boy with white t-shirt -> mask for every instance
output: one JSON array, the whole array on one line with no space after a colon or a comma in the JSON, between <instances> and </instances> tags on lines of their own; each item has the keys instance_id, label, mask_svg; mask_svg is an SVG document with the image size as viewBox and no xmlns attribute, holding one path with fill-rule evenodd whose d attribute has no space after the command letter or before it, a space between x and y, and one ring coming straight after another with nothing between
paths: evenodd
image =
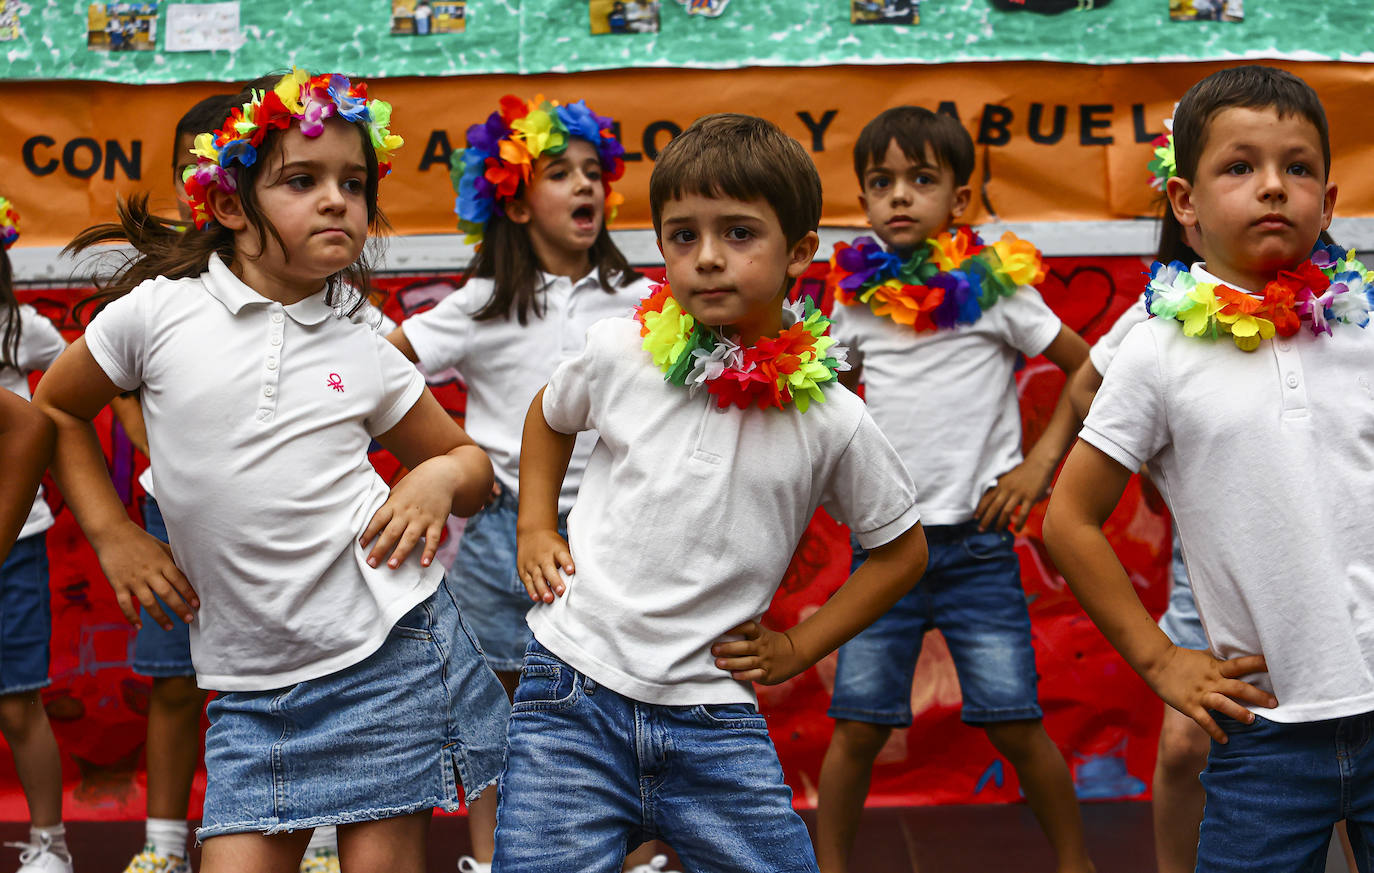
<instances>
[{"instance_id":1,"label":"boy with white t-shirt","mask_svg":"<svg viewBox=\"0 0 1374 873\"><path fill-rule=\"evenodd\" d=\"M843 362L831 349L823 315L813 309L783 314L785 294L815 254L821 199L819 176L804 149L769 122L735 114L699 119L662 151L651 180L650 200L670 283L640 303L635 319L608 319L590 329L584 354L562 365L529 409L522 452L518 566L535 604L528 617L533 633L515 696L496 837L495 871L618 870L627 849L656 836L669 841L689 870L815 871L815 860L749 683L777 684L806 669L885 610L916 582L926 559L910 477L859 401L834 380ZM818 611L784 633L759 622L817 505L849 523L875 557ZM591 428L600 434L563 539L556 533L558 487L577 432Z\"/></svg>"},{"instance_id":2,"label":"boy with white t-shirt","mask_svg":"<svg viewBox=\"0 0 1374 873\"><path fill-rule=\"evenodd\" d=\"M1087 345L1048 308L1032 285L1044 278L1038 251L1010 235L986 247L967 227L949 232L969 203L973 142L956 118L915 107L898 107L881 113L864 128L854 148L854 162L866 215L882 246L868 237L837 247L829 279L835 291L834 335L857 355L872 418L893 443L915 481L931 553L926 576L892 610L840 649L831 708L836 727L820 773L816 843L821 870L845 871L876 758L894 728L910 726L912 677L926 631L939 628L948 643L963 694L962 720L981 727L1017 772L1026 798L1058 855L1060 871L1091 870L1070 774L1065 761L1043 728L1028 610L1008 522L1017 526L1045 492L1073 433L1072 409L1062 397L1044 433L1024 460L1014 371L1019 356L1043 355L1069 373L1087 356ZM861 567L868 553L856 542L853 566Z\"/></svg>"}]
</instances>

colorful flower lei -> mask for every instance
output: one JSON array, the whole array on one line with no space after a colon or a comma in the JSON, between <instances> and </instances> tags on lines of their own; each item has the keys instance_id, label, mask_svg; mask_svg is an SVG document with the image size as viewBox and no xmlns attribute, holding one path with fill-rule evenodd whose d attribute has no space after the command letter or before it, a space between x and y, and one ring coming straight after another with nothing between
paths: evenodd
<instances>
[{"instance_id":1,"label":"colorful flower lei","mask_svg":"<svg viewBox=\"0 0 1374 873\"><path fill-rule=\"evenodd\" d=\"M19 220L19 214L12 202L0 195L0 241L5 249L9 249L17 240L19 236L18 224Z\"/></svg>"},{"instance_id":2,"label":"colorful flower lei","mask_svg":"<svg viewBox=\"0 0 1374 873\"><path fill-rule=\"evenodd\" d=\"M831 321L808 299L785 306L796 320L776 337L763 339L745 348L709 328L697 330L695 319L676 302L667 283L653 287L652 293L640 301L634 317L641 324L642 346L664 374L665 381L697 391L703 387L714 396L719 407L783 408L790 401L803 414L812 402L824 403L823 385L836 381L838 372L849 369L846 350L827 334Z\"/></svg>"},{"instance_id":3,"label":"colorful flower lei","mask_svg":"<svg viewBox=\"0 0 1374 873\"><path fill-rule=\"evenodd\" d=\"M906 259L885 251L877 241L868 236L858 238L852 246L841 242L836 246L827 280L838 302L848 305L868 303L875 315L890 317L894 322L911 326L916 332L933 331L976 322L986 310L1024 285L1034 285L1044 280L1045 270L1038 249L1008 231L998 242L986 246L975 232L964 226L952 236L946 232L929 241Z\"/></svg>"},{"instance_id":4,"label":"colorful flower lei","mask_svg":"<svg viewBox=\"0 0 1374 873\"><path fill-rule=\"evenodd\" d=\"M1291 271L1283 271L1265 286L1259 297L1214 282L1199 282L1182 262L1153 263L1145 295L1146 306L1151 315L1179 321L1186 336L1215 338L1229 333L1239 349L1253 352L1264 338L1293 336L1305 321L1314 334L1330 334L1333 321L1365 327L1374 308L1374 273L1341 246L1317 244L1310 259Z\"/></svg>"},{"instance_id":5,"label":"colorful flower lei","mask_svg":"<svg viewBox=\"0 0 1374 873\"><path fill-rule=\"evenodd\" d=\"M237 191L238 172L233 163L246 167L256 164L257 152L269 130L284 130L295 120L304 136L317 137L324 131L324 120L336 115L351 123L362 123L366 128L377 157L380 178L390 174L392 155L405 141L389 131L392 105L380 100L367 98L367 84L362 82L354 84L340 74L311 76L307 71L293 68L292 72L282 77L271 92L254 91L250 101L231 111L219 130L198 135L191 151L200 161L184 170L183 181L197 230L215 221L208 205L208 193L212 185L225 192Z\"/></svg>"},{"instance_id":6,"label":"colorful flower lei","mask_svg":"<svg viewBox=\"0 0 1374 873\"><path fill-rule=\"evenodd\" d=\"M1177 174L1177 168L1173 132L1173 114L1163 122L1167 132L1154 139L1151 144L1152 148L1152 158L1147 167L1151 175L1150 186L1161 193L1165 191L1168 180ZM1173 106L1176 113L1178 104Z\"/></svg>"},{"instance_id":7,"label":"colorful flower lei","mask_svg":"<svg viewBox=\"0 0 1374 873\"><path fill-rule=\"evenodd\" d=\"M465 233L465 242L480 244L491 217L504 214L503 203L517 196L521 185L531 180L534 161L543 155L562 155L572 138L582 138L596 147L603 170L602 183L606 201L606 222L611 222L624 197L612 191L611 184L624 175L624 149L615 134L615 122L590 110L582 100L563 106L540 95L528 102L509 94L501 98L498 111L492 113L484 123L471 126L467 132L467 148L450 156L451 180L457 196L455 206L459 229Z\"/></svg>"}]
</instances>

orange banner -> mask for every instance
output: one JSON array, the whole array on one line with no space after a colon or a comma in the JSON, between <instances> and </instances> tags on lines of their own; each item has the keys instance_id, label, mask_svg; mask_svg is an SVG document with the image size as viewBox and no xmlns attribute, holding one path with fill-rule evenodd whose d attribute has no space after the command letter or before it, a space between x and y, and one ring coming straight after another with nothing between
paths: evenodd
<instances>
[{"instance_id":1,"label":"orange banner","mask_svg":"<svg viewBox=\"0 0 1374 873\"><path fill-rule=\"evenodd\" d=\"M619 189L628 197L616 227L648 227L647 189L653 158L671 137L700 115L724 110L756 114L775 121L812 151L826 188L825 224L862 224L850 151L861 127L885 107L908 103L957 114L974 138L978 153L972 221L1106 220L1148 216L1154 212L1147 174L1150 145L1174 103L1191 84L1223 64L1158 64L1103 67L1047 63L981 63L916 66L757 68L726 71L647 69L556 75L394 79L373 84L373 93L394 104L393 129L408 140L382 190L382 206L398 234L454 232L447 158L453 148L462 148L467 127L484 119L505 93L569 100L584 98L599 112L617 118L630 161ZM157 205L172 213L172 129L183 109L227 86L210 83L146 86L63 81L31 82L7 89L0 130L0 192L16 202L24 218L22 245L62 244L90 223L111 219L115 195L150 189ZM1320 93L1330 119L1334 176L1340 188L1338 216L1374 216L1374 178L1354 170L1374 145L1374 119L1362 109L1374 75L1374 65L1325 63L1277 63L1301 75Z\"/></svg>"}]
</instances>

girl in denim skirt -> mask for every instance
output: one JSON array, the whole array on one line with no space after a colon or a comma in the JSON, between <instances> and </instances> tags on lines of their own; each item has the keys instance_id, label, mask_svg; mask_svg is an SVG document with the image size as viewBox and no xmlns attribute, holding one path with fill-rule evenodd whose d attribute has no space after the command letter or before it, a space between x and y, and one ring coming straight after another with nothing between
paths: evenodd
<instances>
[{"instance_id":1,"label":"girl in denim skirt","mask_svg":"<svg viewBox=\"0 0 1374 873\"><path fill-rule=\"evenodd\" d=\"M148 214L146 196L120 205L120 223L87 229L70 246L75 252L106 240L128 240L139 252L96 296L105 307L51 370L35 400L59 425L54 470L130 622L140 624L138 604L164 628L173 623L157 598L191 626L191 654L200 686L220 692L208 709L202 871L294 871L313 827L337 824L342 868L422 872L429 815L434 807L457 809L459 783L473 799L496 780L505 759L501 735L509 703L464 624L434 557L447 516L479 510L492 488L491 463L426 390L419 372L370 327L352 318L368 288L364 244L381 223L376 190L401 139L388 131L391 107L343 77L292 71L269 90L250 90L217 131L199 135L185 181L196 229ZM129 518L110 484L90 420L117 392L139 389L170 546L158 542ZM390 488L372 468L366 451L374 437L411 471Z\"/></svg>"}]
</instances>

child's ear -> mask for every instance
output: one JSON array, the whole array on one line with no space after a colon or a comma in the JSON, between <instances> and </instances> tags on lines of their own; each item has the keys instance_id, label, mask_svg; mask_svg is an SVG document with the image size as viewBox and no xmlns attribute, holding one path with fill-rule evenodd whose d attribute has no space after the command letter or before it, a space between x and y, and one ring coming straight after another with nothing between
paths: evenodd
<instances>
[{"instance_id":1,"label":"child's ear","mask_svg":"<svg viewBox=\"0 0 1374 873\"><path fill-rule=\"evenodd\" d=\"M1197 227L1198 221L1194 205L1191 198L1191 182L1178 176L1173 176L1166 182L1166 195L1170 206L1176 218L1183 227ZM1334 191L1332 203L1334 206Z\"/></svg>"},{"instance_id":2,"label":"child's ear","mask_svg":"<svg viewBox=\"0 0 1374 873\"><path fill-rule=\"evenodd\" d=\"M810 266L816 254L819 244L819 237L817 231L810 231L801 238L791 249L787 271L789 278L796 279L803 275Z\"/></svg>"},{"instance_id":3,"label":"child's ear","mask_svg":"<svg viewBox=\"0 0 1374 873\"><path fill-rule=\"evenodd\" d=\"M240 231L248 227L248 221L244 212L240 195L236 192L227 192L222 190L217 186L211 186L208 191L208 205L215 220L222 226L232 231Z\"/></svg>"},{"instance_id":4,"label":"child's ear","mask_svg":"<svg viewBox=\"0 0 1374 873\"><path fill-rule=\"evenodd\" d=\"M858 201L864 213L867 215L869 209L868 200L865 193L860 193L858 196Z\"/></svg>"},{"instance_id":5,"label":"child's ear","mask_svg":"<svg viewBox=\"0 0 1374 873\"><path fill-rule=\"evenodd\" d=\"M505 214L513 223L524 225L529 223L532 218L532 213L528 205L521 199L510 199L504 205Z\"/></svg>"},{"instance_id":6,"label":"child's ear","mask_svg":"<svg viewBox=\"0 0 1374 873\"><path fill-rule=\"evenodd\" d=\"M972 190L970 185L965 184L957 187L954 191L954 197L950 212L950 217L951 221L959 219L967 209L971 201Z\"/></svg>"},{"instance_id":7,"label":"child's ear","mask_svg":"<svg viewBox=\"0 0 1374 873\"><path fill-rule=\"evenodd\" d=\"M1337 186L1333 183L1327 182L1323 207L1323 230L1328 229L1331 223L1334 213L1334 207L1337 196Z\"/></svg>"}]
</instances>

